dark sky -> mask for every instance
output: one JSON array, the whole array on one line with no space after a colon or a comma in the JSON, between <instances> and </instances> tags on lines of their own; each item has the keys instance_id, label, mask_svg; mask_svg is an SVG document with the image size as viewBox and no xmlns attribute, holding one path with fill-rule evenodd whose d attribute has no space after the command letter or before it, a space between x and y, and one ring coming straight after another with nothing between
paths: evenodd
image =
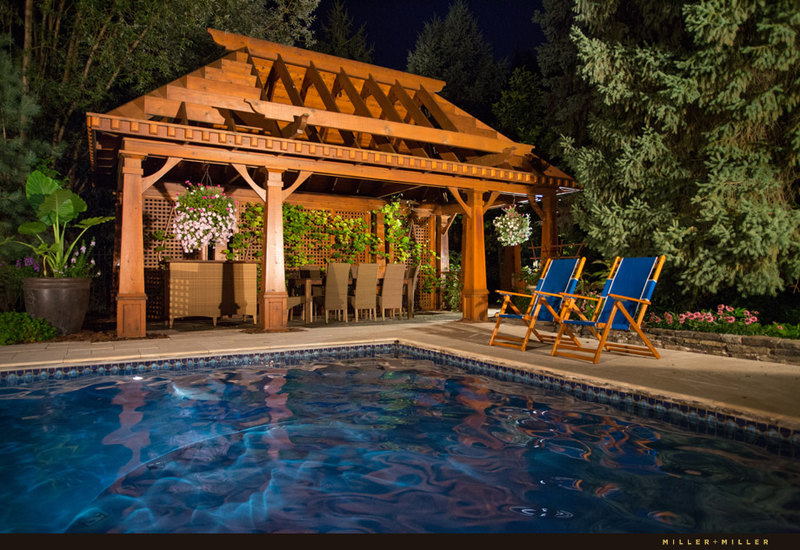
<instances>
[{"instance_id":1,"label":"dark sky","mask_svg":"<svg viewBox=\"0 0 800 550\"><path fill-rule=\"evenodd\" d=\"M453 0L344 0L349 16L353 19L355 31L361 24L366 23L367 40L374 46L373 56L375 64L405 71L408 52L414 48L418 35L436 13L441 19L445 17ZM471 11L476 18L485 40L492 44L496 59L507 58L512 61L517 51L533 50L542 39L539 27L531 21L535 10L541 10L541 0L465 0ZM318 24L326 19L333 0L322 0L316 12Z\"/></svg>"}]
</instances>

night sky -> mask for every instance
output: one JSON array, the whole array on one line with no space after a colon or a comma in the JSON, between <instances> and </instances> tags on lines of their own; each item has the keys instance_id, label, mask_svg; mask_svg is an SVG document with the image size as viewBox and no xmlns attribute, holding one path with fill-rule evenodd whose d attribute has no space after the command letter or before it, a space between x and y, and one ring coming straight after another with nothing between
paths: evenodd
<instances>
[{"instance_id":1,"label":"night sky","mask_svg":"<svg viewBox=\"0 0 800 550\"><path fill-rule=\"evenodd\" d=\"M418 35L435 14L441 18L445 17L453 0L344 0L349 16L353 19L354 32L365 22L368 43L372 44L374 64L405 71L408 52L414 48ZM541 30L532 20L534 12L541 9L541 0L467 0L467 4L475 17L486 41L492 44L496 59L507 58L512 61L516 52L532 51L542 40ZM333 0L322 0L316 12L316 25L325 20Z\"/></svg>"}]
</instances>

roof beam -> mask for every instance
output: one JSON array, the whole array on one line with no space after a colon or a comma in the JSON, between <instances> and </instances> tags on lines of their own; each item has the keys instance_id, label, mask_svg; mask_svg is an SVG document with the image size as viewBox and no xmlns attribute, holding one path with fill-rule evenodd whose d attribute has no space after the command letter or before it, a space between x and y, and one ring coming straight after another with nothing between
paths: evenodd
<instances>
[{"instance_id":1,"label":"roof beam","mask_svg":"<svg viewBox=\"0 0 800 550\"><path fill-rule=\"evenodd\" d=\"M354 114L362 117L374 119L372 114L361 95L358 92L346 72L343 69L336 75L335 86L343 90L348 97L354 108ZM387 152L396 152L386 136L369 132L370 133L378 149Z\"/></svg>"},{"instance_id":2,"label":"roof beam","mask_svg":"<svg viewBox=\"0 0 800 550\"><path fill-rule=\"evenodd\" d=\"M304 81L301 88L303 94L307 87L313 85L322 100L325 107L328 111L335 112L341 112L331 92L328 88L314 64L311 61L304 75ZM338 129L339 132L345 144L349 146L357 146L357 140L355 134L349 131Z\"/></svg>"},{"instance_id":3,"label":"roof beam","mask_svg":"<svg viewBox=\"0 0 800 550\"><path fill-rule=\"evenodd\" d=\"M392 101L398 101L406 110L408 119L414 121L417 125L426 127L433 128L433 125L414 100L409 95L399 82L395 82L390 89L388 98ZM455 162L461 161L448 147L440 146L439 156L444 159Z\"/></svg>"},{"instance_id":4,"label":"roof beam","mask_svg":"<svg viewBox=\"0 0 800 550\"><path fill-rule=\"evenodd\" d=\"M361 97L363 98L371 96L376 100L381 109L383 116L388 120L401 123L406 123L399 114L392 103L380 87L377 81L371 75L368 79L364 81ZM419 142L412 140L404 140L411 153L417 156L429 157Z\"/></svg>"},{"instance_id":5,"label":"roof beam","mask_svg":"<svg viewBox=\"0 0 800 550\"><path fill-rule=\"evenodd\" d=\"M161 109L156 107L155 101L160 98L150 98L150 102L145 102L148 112L152 116L174 113L181 101L202 105L227 108L236 111L254 111L268 118L284 122L294 122L294 117L309 113L308 124L320 127L328 127L355 132L364 132L374 135L385 137L389 136L460 148L491 152L500 152L514 143L508 140L468 134L377 119L371 117L326 111L305 107L300 107L269 102L220 96L167 84L165 100L174 101L174 104L161 104ZM341 77L342 83L348 82L347 78ZM356 91L356 97L363 103ZM217 112L217 117L224 122Z\"/></svg>"},{"instance_id":6,"label":"roof beam","mask_svg":"<svg viewBox=\"0 0 800 550\"><path fill-rule=\"evenodd\" d=\"M417 88L420 84L435 92L439 91L446 85L444 81L369 64L284 45L209 28L208 31L215 42L230 51L234 51L246 48L253 56L274 60L278 54L289 64L307 67L311 61L321 70L327 72L338 73L344 64L348 73L357 78L366 78L369 74L373 74L379 82L391 84L398 79L410 88Z\"/></svg>"}]
</instances>

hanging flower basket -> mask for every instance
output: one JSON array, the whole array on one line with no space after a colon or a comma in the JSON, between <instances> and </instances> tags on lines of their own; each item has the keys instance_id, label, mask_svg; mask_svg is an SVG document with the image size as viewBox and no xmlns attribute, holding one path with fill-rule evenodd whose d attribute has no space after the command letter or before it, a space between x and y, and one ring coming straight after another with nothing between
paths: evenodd
<instances>
[{"instance_id":1,"label":"hanging flower basket","mask_svg":"<svg viewBox=\"0 0 800 550\"><path fill-rule=\"evenodd\" d=\"M504 246L515 246L528 240L531 234L530 220L528 214L522 214L517 211L515 206L511 205L503 209L504 214L496 218L493 222L498 235L498 241Z\"/></svg>"},{"instance_id":2,"label":"hanging flower basket","mask_svg":"<svg viewBox=\"0 0 800 550\"><path fill-rule=\"evenodd\" d=\"M227 242L234 233L237 222L235 211L235 203L232 197L224 193L221 187L201 184L194 184L187 181L188 190L183 194L178 196L174 209L172 228L176 237L180 242L185 253L189 253L207 248L212 242Z\"/></svg>"}]
</instances>

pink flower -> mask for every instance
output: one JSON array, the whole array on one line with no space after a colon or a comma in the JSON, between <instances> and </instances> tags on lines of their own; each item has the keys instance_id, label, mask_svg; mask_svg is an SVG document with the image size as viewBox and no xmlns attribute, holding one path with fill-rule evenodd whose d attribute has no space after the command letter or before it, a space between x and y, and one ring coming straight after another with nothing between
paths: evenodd
<instances>
[{"instance_id":1,"label":"pink flower","mask_svg":"<svg viewBox=\"0 0 800 550\"><path fill-rule=\"evenodd\" d=\"M726 306L726 310L727 312L731 312L735 309L731 306Z\"/></svg>"},{"instance_id":2,"label":"pink flower","mask_svg":"<svg viewBox=\"0 0 800 550\"><path fill-rule=\"evenodd\" d=\"M727 316L729 317L725 317L725 321L730 324L730 323L734 323L736 319L735 318L734 316Z\"/></svg>"}]
</instances>

